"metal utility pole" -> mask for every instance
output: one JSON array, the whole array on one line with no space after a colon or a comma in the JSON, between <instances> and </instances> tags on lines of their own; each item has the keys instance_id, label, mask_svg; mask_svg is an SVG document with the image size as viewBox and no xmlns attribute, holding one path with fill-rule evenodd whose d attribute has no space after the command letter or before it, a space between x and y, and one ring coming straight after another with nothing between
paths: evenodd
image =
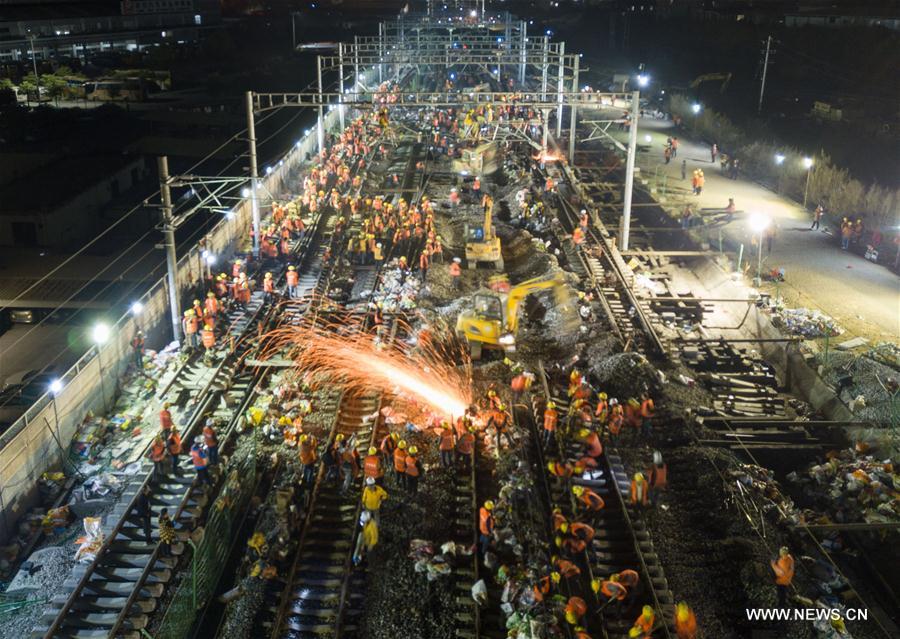
<instances>
[{"instance_id":1,"label":"metal utility pole","mask_svg":"<svg viewBox=\"0 0 900 639\"><path fill-rule=\"evenodd\" d=\"M340 131L344 130L345 123L344 106L344 44L341 42L338 49L339 55L339 87L338 110Z\"/></svg>"},{"instance_id":2,"label":"metal utility pole","mask_svg":"<svg viewBox=\"0 0 900 639\"><path fill-rule=\"evenodd\" d=\"M524 88L526 72L526 58L527 36L527 21L520 21L521 41L520 64L518 81L520 86Z\"/></svg>"},{"instance_id":3,"label":"metal utility pole","mask_svg":"<svg viewBox=\"0 0 900 639\"><path fill-rule=\"evenodd\" d=\"M545 159L547 154L548 144L548 139L549 117L552 109L542 109L542 135L541 152L540 167L542 170L545 166Z\"/></svg>"},{"instance_id":4,"label":"metal utility pole","mask_svg":"<svg viewBox=\"0 0 900 639\"><path fill-rule=\"evenodd\" d=\"M629 132L629 142L627 151L626 170L626 178L624 192L624 202L621 235L621 250L628 250L629 242L634 171L637 141L637 132L640 107L639 91L633 91L632 96L631 121Z\"/></svg>"},{"instance_id":5,"label":"metal utility pole","mask_svg":"<svg viewBox=\"0 0 900 639\"><path fill-rule=\"evenodd\" d=\"M253 95L252 91L246 91L247 127L249 150L250 190L250 198L253 233L253 255L258 259L260 250L260 214L258 198L258 174L255 124L253 106Z\"/></svg>"},{"instance_id":6,"label":"metal utility pole","mask_svg":"<svg viewBox=\"0 0 900 639\"><path fill-rule=\"evenodd\" d=\"M548 81L549 57L549 39L547 36L543 36L542 51L542 66L541 89L542 100L546 101L547 97Z\"/></svg>"},{"instance_id":7,"label":"metal utility pole","mask_svg":"<svg viewBox=\"0 0 900 639\"><path fill-rule=\"evenodd\" d=\"M769 59L772 40L771 34L767 39L761 80L761 84L758 105L758 113L761 113L762 106L766 81L767 69L769 63Z\"/></svg>"},{"instance_id":8,"label":"metal utility pole","mask_svg":"<svg viewBox=\"0 0 900 639\"><path fill-rule=\"evenodd\" d=\"M573 98L570 108L571 115L569 136L568 155L570 164L574 166L577 120L577 111L576 102ZM579 58L576 54L573 59L573 72L572 93L578 95L579 73Z\"/></svg>"},{"instance_id":9,"label":"metal utility pole","mask_svg":"<svg viewBox=\"0 0 900 639\"><path fill-rule=\"evenodd\" d=\"M324 152L324 115L322 69L322 60L321 56L317 56L317 87L318 91L317 100L318 104L317 131L318 153L321 156Z\"/></svg>"},{"instance_id":10,"label":"metal utility pole","mask_svg":"<svg viewBox=\"0 0 900 639\"><path fill-rule=\"evenodd\" d=\"M383 68L384 46L384 42L385 22L379 22L378 48L379 52L378 75L379 86L383 81Z\"/></svg>"},{"instance_id":11,"label":"metal utility pole","mask_svg":"<svg viewBox=\"0 0 900 639\"><path fill-rule=\"evenodd\" d=\"M565 66L565 43L560 41L559 48L558 73L557 91L558 93L557 99L558 103L557 113L556 132L557 137L561 137L561 126L563 114L563 101Z\"/></svg>"},{"instance_id":12,"label":"metal utility pole","mask_svg":"<svg viewBox=\"0 0 900 639\"><path fill-rule=\"evenodd\" d=\"M163 156L157 158L162 208L162 228L167 261L167 277L169 293L169 301L174 340L180 343L181 337L181 320L176 280L177 266L173 216L167 157Z\"/></svg>"}]
</instances>

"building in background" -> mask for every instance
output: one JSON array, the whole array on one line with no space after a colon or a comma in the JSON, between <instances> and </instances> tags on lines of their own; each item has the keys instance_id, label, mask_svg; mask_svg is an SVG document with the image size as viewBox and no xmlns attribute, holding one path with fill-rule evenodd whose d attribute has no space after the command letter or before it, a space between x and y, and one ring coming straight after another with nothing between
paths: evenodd
<instances>
[{"instance_id":1,"label":"building in background","mask_svg":"<svg viewBox=\"0 0 900 639\"><path fill-rule=\"evenodd\" d=\"M222 27L221 13L217 0L101 0L94 2L25 0L0 0L0 62L26 62L31 60L32 48L37 62L55 59L77 59L85 62L99 54L120 51L137 51L166 42L184 43L199 40L207 30Z\"/></svg>"}]
</instances>

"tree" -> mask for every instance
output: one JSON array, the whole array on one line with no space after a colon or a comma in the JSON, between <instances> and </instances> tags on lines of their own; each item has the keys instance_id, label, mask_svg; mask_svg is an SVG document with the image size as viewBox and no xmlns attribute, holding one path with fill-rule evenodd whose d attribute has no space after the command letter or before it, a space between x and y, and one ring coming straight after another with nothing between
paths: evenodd
<instances>
[{"instance_id":1,"label":"tree","mask_svg":"<svg viewBox=\"0 0 900 639\"><path fill-rule=\"evenodd\" d=\"M61 77L54 75L45 75L41 77L41 84L49 96L53 98L57 107L59 106L59 98L64 95L68 86L66 81Z\"/></svg>"},{"instance_id":2,"label":"tree","mask_svg":"<svg viewBox=\"0 0 900 639\"><path fill-rule=\"evenodd\" d=\"M26 103L30 105L30 98L31 94L37 95L38 85L37 77L33 74L29 74L22 79L19 85L20 90L25 92L26 98Z\"/></svg>"}]
</instances>

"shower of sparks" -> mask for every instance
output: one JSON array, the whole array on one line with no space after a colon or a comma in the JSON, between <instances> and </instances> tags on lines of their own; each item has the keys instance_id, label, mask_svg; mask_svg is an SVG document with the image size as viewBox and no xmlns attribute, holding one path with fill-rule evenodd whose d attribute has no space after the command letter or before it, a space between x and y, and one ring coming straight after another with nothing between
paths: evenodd
<instances>
[{"instance_id":1,"label":"shower of sparks","mask_svg":"<svg viewBox=\"0 0 900 639\"><path fill-rule=\"evenodd\" d=\"M374 330L364 331L358 318L347 315L336 317L333 311L328 313L328 319L276 328L263 336L262 358L286 357L295 361L295 373L300 377L343 386L346 392L362 392L381 389L441 417L461 416L471 402L471 366L466 354L447 327L431 327L416 332L404 323L398 324L397 336L391 340L386 329L378 336Z\"/></svg>"}]
</instances>

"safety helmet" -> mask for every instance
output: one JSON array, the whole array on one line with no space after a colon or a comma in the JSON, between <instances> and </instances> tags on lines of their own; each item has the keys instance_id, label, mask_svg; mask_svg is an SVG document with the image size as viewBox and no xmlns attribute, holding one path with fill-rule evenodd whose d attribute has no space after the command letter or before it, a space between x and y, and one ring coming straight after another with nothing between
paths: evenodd
<instances>
[{"instance_id":1,"label":"safety helmet","mask_svg":"<svg viewBox=\"0 0 900 639\"><path fill-rule=\"evenodd\" d=\"M487 391L487 395L488 397L492 397L496 396L496 391L495 391L492 389L491 389Z\"/></svg>"},{"instance_id":2,"label":"safety helmet","mask_svg":"<svg viewBox=\"0 0 900 639\"><path fill-rule=\"evenodd\" d=\"M550 574L551 579L554 584L558 584L560 581L561 577L560 573L556 571L552 571Z\"/></svg>"},{"instance_id":3,"label":"safety helmet","mask_svg":"<svg viewBox=\"0 0 900 639\"><path fill-rule=\"evenodd\" d=\"M395 432L390 433L390 435L391 441L397 442L399 439L399 434Z\"/></svg>"},{"instance_id":4,"label":"safety helmet","mask_svg":"<svg viewBox=\"0 0 900 639\"><path fill-rule=\"evenodd\" d=\"M371 486L375 485L375 479L372 477L367 477L365 482L367 486Z\"/></svg>"},{"instance_id":5,"label":"safety helmet","mask_svg":"<svg viewBox=\"0 0 900 639\"><path fill-rule=\"evenodd\" d=\"M573 486L571 490L573 494L577 497L581 497L584 493L584 487L582 486Z\"/></svg>"},{"instance_id":6,"label":"safety helmet","mask_svg":"<svg viewBox=\"0 0 900 639\"><path fill-rule=\"evenodd\" d=\"M583 428L578 431L578 438L582 439L586 438L590 435L590 431L585 428Z\"/></svg>"},{"instance_id":7,"label":"safety helmet","mask_svg":"<svg viewBox=\"0 0 900 639\"><path fill-rule=\"evenodd\" d=\"M638 472L633 476L634 481L639 482L644 481L644 477L642 473Z\"/></svg>"},{"instance_id":8,"label":"safety helmet","mask_svg":"<svg viewBox=\"0 0 900 639\"><path fill-rule=\"evenodd\" d=\"M208 292L207 295L208 298L213 298L215 297L215 293L213 292Z\"/></svg>"},{"instance_id":9,"label":"safety helmet","mask_svg":"<svg viewBox=\"0 0 900 639\"><path fill-rule=\"evenodd\" d=\"M447 429L451 427L451 426L450 422L446 420L442 420L441 423L441 427L445 429Z\"/></svg>"},{"instance_id":10,"label":"safety helmet","mask_svg":"<svg viewBox=\"0 0 900 639\"><path fill-rule=\"evenodd\" d=\"M203 437L198 435L194 439L194 443L197 445L199 445L203 443Z\"/></svg>"},{"instance_id":11,"label":"safety helmet","mask_svg":"<svg viewBox=\"0 0 900 639\"><path fill-rule=\"evenodd\" d=\"M342 433L338 433L335 438L336 443L337 442L341 442L345 439L345 435Z\"/></svg>"},{"instance_id":12,"label":"safety helmet","mask_svg":"<svg viewBox=\"0 0 900 639\"><path fill-rule=\"evenodd\" d=\"M241 259L236 259L235 258L234 263L239 265L243 263Z\"/></svg>"},{"instance_id":13,"label":"safety helmet","mask_svg":"<svg viewBox=\"0 0 900 639\"><path fill-rule=\"evenodd\" d=\"M368 448L368 455L376 455L377 453L378 452L376 447L372 446Z\"/></svg>"},{"instance_id":14,"label":"safety helmet","mask_svg":"<svg viewBox=\"0 0 900 639\"><path fill-rule=\"evenodd\" d=\"M663 464L663 460L662 455L660 451L654 451L653 454L653 464L658 466Z\"/></svg>"},{"instance_id":15,"label":"safety helmet","mask_svg":"<svg viewBox=\"0 0 900 639\"><path fill-rule=\"evenodd\" d=\"M654 613L652 606L646 605L642 607L642 616L646 618L652 616Z\"/></svg>"},{"instance_id":16,"label":"safety helmet","mask_svg":"<svg viewBox=\"0 0 900 639\"><path fill-rule=\"evenodd\" d=\"M549 409L555 409L556 407L556 403L552 401L548 401L546 406L548 410Z\"/></svg>"},{"instance_id":17,"label":"safety helmet","mask_svg":"<svg viewBox=\"0 0 900 639\"><path fill-rule=\"evenodd\" d=\"M601 585L602 584L601 580L597 578L593 578L591 581L591 590L596 594L600 591Z\"/></svg>"},{"instance_id":18,"label":"safety helmet","mask_svg":"<svg viewBox=\"0 0 900 639\"><path fill-rule=\"evenodd\" d=\"M483 507L484 505L485 510L492 511L494 507L494 503L492 500L488 500L484 502Z\"/></svg>"},{"instance_id":19,"label":"safety helmet","mask_svg":"<svg viewBox=\"0 0 900 639\"><path fill-rule=\"evenodd\" d=\"M413 446L410 446L408 452L412 455L414 455L418 453L418 449L417 448L414 444Z\"/></svg>"},{"instance_id":20,"label":"safety helmet","mask_svg":"<svg viewBox=\"0 0 900 639\"><path fill-rule=\"evenodd\" d=\"M630 639L635 639L640 636L641 632L642 632L639 626L633 626L633 627L629 629L628 635Z\"/></svg>"},{"instance_id":21,"label":"safety helmet","mask_svg":"<svg viewBox=\"0 0 900 639\"><path fill-rule=\"evenodd\" d=\"M407 445L405 441L406 440L400 440L397 445L398 448L401 449L405 449Z\"/></svg>"},{"instance_id":22,"label":"safety helmet","mask_svg":"<svg viewBox=\"0 0 900 639\"><path fill-rule=\"evenodd\" d=\"M613 398L609 400L609 405L612 406L618 405L618 401L617 398Z\"/></svg>"},{"instance_id":23,"label":"safety helmet","mask_svg":"<svg viewBox=\"0 0 900 639\"><path fill-rule=\"evenodd\" d=\"M690 613L689 607L687 603L682 601L676 605L676 617L678 621L683 622L687 621Z\"/></svg>"},{"instance_id":24,"label":"safety helmet","mask_svg":"<svg viewBox=\"0 0 900 639\"><path fill-rule=\"evenodd\" d=\"M265 275L265 278L270 279L274 276L272 274L271 272L267 272Z\"/></svg>"},{"instance_id":25,"label":"safety helmet","mask_svg":"<svg viewBox=\"0 0 900 639\"><path fill-rule=\"evenodd\" d=\"M163 404L163 408L166 409L170 408L171 407L171 403L170 402L166 402Z\"/></svg>"},{"instance_id":26,"label":"safety helmet","mask_svg":"<svg viewBox=\"0 0 900 639\"><path fill-rule=\"evenodd\" d=\"M570 380L574 381L575 380L579 377L579 374L577 370L572 370L570 374Z\"/></svg>"},{"instance_id":27,"label":"safety helmet","mask_svg":"<svg viewBox=\"0 0 900 639\"><path fill-rule=\"evenodd\" d=\"M505 404L501 403L498 403L498 410L502 411L506 409Z\"/></svg>"},{"instance_id":28,"label":"safety helmet","mask_svg":"<svg viewBox=\"0 0 900 639\"><path fill-rule=\"evenodd\" d=\"M564 522L560 524L560 531L564 534L568 532L569 526L568 522Z\"/></svg>"},{"instance_id":29,"label":"safety helmet","mask_svg":"<svg viewBox=\"0 0 900 639\"><path fill-rule=\"evenodd\" d=\"M604 400L606 400L608 396L607 393L603 392L599 392L598 395L599 399Z\"/></svg>"},{"instance_id":30,"label":"safety helmet","mask_svg":"<svg viewBox=\"0 0 900 639\"><path fill-rule=\"evenodd\" d=\"M200 305L200 301L199 299L195 299L193 302L194 305Z\"/></svg>"},{"instance_id":31,"label":"safety helmet","mask_svg":"<svg viewBox=\"0 0 900 639\"><path fill-rule=\"evenodd\" d=\"M303 443L307 442L309 439L309 435L307 434L302 434L300 438L300 442Z\"/></svg>"},{"instance_id":32,"label":"safety helmet","mask_svg":"<svg viewBox=\"0 0 900 639\"><path fill-rule=\"evenodd\" d=\"M293 266L288 266L288 271L294 271L295 269L295 267Z\"/></svg>"}]
</instances>

